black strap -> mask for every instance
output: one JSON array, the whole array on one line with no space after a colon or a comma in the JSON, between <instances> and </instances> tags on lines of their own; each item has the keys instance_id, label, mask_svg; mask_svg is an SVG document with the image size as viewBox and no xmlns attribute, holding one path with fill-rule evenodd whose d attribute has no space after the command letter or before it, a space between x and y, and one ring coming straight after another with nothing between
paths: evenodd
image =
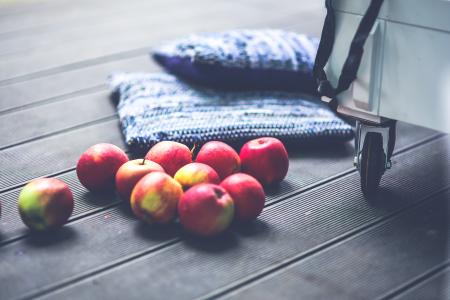
<instances>
[{"instance_id":1,"label":"black strap","mask_svg":"<svg viewBox=\"0 0 450 300\"><path fill-rule=\"evenodd\" d=\"M360 65L363 52L363 47L377 17L382 4L384 0L372 0L359 25L353 38L346 61L343 66L338 82L338 85L335 89L328 80L324 68L331 54L333 48L335 37L335 19L334 10L332 4L332 0L326 0L327 15L326 16L319 46L316 56L313 72L318 84L318 92L321 96L325 96L331 99L329 103L330 107L335 111L337 110L337 104L336 95L349 88L350 84L356 79L356 75Z\"/></svg>"}]
</instances>

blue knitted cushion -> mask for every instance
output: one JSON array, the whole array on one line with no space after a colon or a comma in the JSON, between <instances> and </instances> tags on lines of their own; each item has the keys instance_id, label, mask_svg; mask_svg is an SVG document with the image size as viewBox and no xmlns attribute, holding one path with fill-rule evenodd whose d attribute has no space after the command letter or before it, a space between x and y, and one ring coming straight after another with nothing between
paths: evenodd
<instances>
[{"instance_id":1,"label":"blue knitted cushion","mask_svg":"<svg viewBox=\"0 0 450 300\"><path fill-rule=\"evenodd\" d=\"M319 40L292 32L267 29L269 30L237 30L218 33L208 33L193 35L186 38L174 41L163 46L153 51L153 58L169 72L187 80L217 88L236 89L271 89L310 92L316 92L316 85L312 75L312 70Z\"/></svg>"},{"instance_id":2,"label":"blue knitted cushion","mask_svg":"<svg viewBox=\"0 0 450 300\"><path fill-rule=\"evenodd\" d=\"M260 136L274 136L286 142L310 141L319 139L346 141L353 137L352 127L340 119L319 102L305 100L297 93L264 91L256 92L225 92L189 85L168 74L159 73L151 74L127 74L123 73L110 76L110 84L119 101L117 107L123 132L126 142L134 153L143 153L152 145L163 140L172 140L191 145L195 143L201 144L211 140L217 140L237 144Z\"/></svg>"}]
</instances>

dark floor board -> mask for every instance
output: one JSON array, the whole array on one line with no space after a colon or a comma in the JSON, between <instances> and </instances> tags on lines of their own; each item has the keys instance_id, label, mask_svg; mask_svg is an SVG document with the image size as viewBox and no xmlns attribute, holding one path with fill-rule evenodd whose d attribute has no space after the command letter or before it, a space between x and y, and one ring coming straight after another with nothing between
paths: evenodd
<instances>
[{"instance_id":1,"label":"dark floor board","mask_svg":"<svg viewBox=\"0 0 450 300\"><path fill-rule=\"evenodd\" d=\"M51 0L47 1L31 1L21 10L16 6L15 11L7 11L13 9L12 5L6 6L0 4L0 39L11 36L16 37L38 34L42 32L59 31L63 28L79 27L81 23L88 23L93 24L115 19L122 14L128 15L130 12L137 13L151 12L152 9L155 9L173 6L178 0L155 1L135 0L121 1L93 0L80 0L76 1L60 0Z\"/></svg>"},{"instance_id":2,"label":"dark floor board","mask_svg":"<svg viewBox=\"0 0 450 300\"><path fill-rule=\"evenodd\" d=\"M405 292L396 297L395 296L395 300L446 300L450 299L450 267L445 268L445 269L431 277L427 280Z\"/></svg>"},{"instance_id":3,"label":"dark floor board","mask_svg":"<svg viewBox=\"0 0 450 300\"><path fill-rule=\"evenodd\" d=\"M279 6L277 13L263 9L258 9L257 5L253 6L246 6L224 1L218 2L213 5L206 5L207 1L193 3L183 9L171 9L150 15L139 12L138 17L130 16L120 20L120 15L106 22L98 24L86 23L62 32L37 34L27 37L3 41L0 45L0 74L0 80L4 80L65 65L140 48L144 52L153 40L167 39L197 31L212 30L251 26L263 27L268 26L273 22L290 17L292 23L296 20L303 18L316 21L313 28L305 28L304 30L310 33L320 28L320 18L317 18L317 13L311 14L309 10L303 11L302 5L294 6ZM168 18L174 20L176 26L167 26ZM28 48L33 46L33 52ZM178 8L182 3L173 7Z\"/></svg>"},{"instance_id":4,"label":"dark floor board","mask_svg":"<svg viewBox=\"0 0 450 300\"><path fill-rule=\"evenodd\" d=\"M115 104L110 99L108 90L71 98L65 100L11 113L0 117L0 136L2 136L0 144L0 150L9 146L58 131L65 130L83 124L116 115ZM17 120L20 120L21 126L17 126Z\"/></svg>"},{"instance_id":5,"label":"dark floor board","mask_svg":"<svg viewBox=\"0 0 450 300\"><path fill-rule=\"evenodd\" d=\"M332 295L333 299L373 299L393 289L423 272L440 264L450 258L447 246L450 241L450 192L447 190L434 197L426 203L378 227L357 236L308 259L292 265L269 277L234 294L228 298L241 299L326 299Z\"/></svg>"},{"instance_id":6,"label":"dark floor board","mask_svg":"<svg viewBox=\"0 0 450 300\"><path fill-rule=\"evenodd\" d=\"M167 36L174 36L174 27L162 26L166 23L167 13L161 12L153 18L136 19L129 16L129 19L120 21L114 18L105 23L98 24L94 23L81 24L70 32L63 30L53 34L49 33L16 39L3 41L0 45L0 80L11 78L46 69L53 68L63 65L90 59L138 48L148 48L150 42L156 38L160 40ZM175 31L185 33L201 29L202 24L196 20L204 18L218 8L214 6L203 10L187 9L174 11L172 17L186 25ZM224 23L222 17L208 22L213 28L213 24ZM142 54L146 53L146 49L142 49ZM29 47L33 47L33 51L30 51ZM232 12L229 7L227 12Z\"/></svg>"},{"instance_id":7,"label":"dark floor board","mask_svg":"<svg viewBox=\"0 0 450 300\"><path fill-rule=\"evenodd\" d=\"M275 266L290 258L305 254L317 247L351 234L357 228L368 227L422 200L437 190L449 185L449 179L443 176L450 165L448 146L449 138L444 138L403 153L394 159L397 163L395 168L386 175L377 204L370 205L361 194L359 186L359 176L355 173L301 195L291 198L265 209L259 220L247 229L237 229L219 238L212 240L198 240L188 236L183 236L180 242L149 255L141 255L151 251L156 234L166 232L141 225L141 223L125 218L129 224L123 224L120 229L135 233L134 251L138 258L131 261L126 257L127 264L118 266L115 259L109 258L107 265L116 266L111 269L106 265L101 269L102 273L67 287L48 297L54 299L90 298L107 299L112 297L119 298L138 299L151 295L155 298L178 299L192 298L206 294L224 286L238 282L242 278L255 275L259 271ZM11 280L4 283L12 294L24 289L24 285L39 286L39 282L32 281L28 282ZM129 235L125 234L123 240L116 238L114 247L102 244L103 253L113 254L115 248L130 247ZM6 258L13 255L16 250L25 247L26 240L0 248ZM43 254L41 248L34 256L38 256L41 264L49 265L58 259L51 256L52 248L47 248L47 254ZM80 239L89 236L90 240L82 243L91 243L92 235L82 229L84 222L79 222L70 226ZM55 246L60 257L69 257L59 248L66 249L63 242ZM96 237L100 239L103 234L109 235L109 227L105 226L101 231L96 231ZM55 284L55 278L39 278L51 284ZM67 273L72 266L68 260L68 268L59 267ZM61 270L53 270L51 276L57 276ZM117 217L117 223L125 217ZM89 244L91 251L97 248ZM90 261L89 257L83 257L84 261ZM16 264L19 273L22 267ZM30 263L25 261L23 268ZM148 243L141 243L146 239Z\"/></svg>"},{"instance_id":8,"label":"dark floor board","mask_svg":"<svg viewBox=\"0 0 450 300\"><path fill-rule=\"evenodd\" d=\"M4 86L0 86L0 116L8 112L29 106L34 106L50 102L54 102L70 98L79 95L91 94L94 91L107 90L107 77L114 72L144 72L159 71L159 69L150 59L148 55L142 55L142 56L108 62L101 64L73 70L22 82L17 83Z\"/></svg>"},{"instance_id":9,"label":"dark floor board","mask_svg":"<svg viewBox=\"0 0 450 300\"><path fill-rule=\"evenodd\" d=\"M151 29L163 23L166 19L168 13L173 15L173 17L189 23L199 23L192 20L194 16L202 17L219 12L226 12L229 5L224 5L224 1L218 1L216 5L207 7L204 0L199 0L193 1L192 5L184 10L172 10L174 6L180 5L180 0L170 0L166 2L160 1L152 5L150 2L141 1L145 6L130 10L123 9L119 12L115 13L109 9L103 11L105 15L97 15L92 17L91 20L83 20L83 17L72 22L72 26L68 24L61 25L56 23L42 28L37 27L32 30L29 35L14 33L0 35L2 42L0 45L0 61L11 60L23 56L26 52L32 56L42 51L47 47L49 52L62 54L64 43L80 49L82 45L87 46L86 43L91 42L97 43L110 41L133 40L133 35L146 32L148 33L152 31ZM92 51L88 47L89 51L84 51L84 56ZM114 16L107 16L110 12ZM32 48L34 51L29 53Z\"/></svg>"},{"instance_id":10,"label":"dark floor board","mask_svg":"<svg viewBox=\"0 0 450 300\"><path fill-rule=\"evenodd\" d=\"M79 156L90 146L96 143L103 142L107 142L115 144L124 149L125 147L119 128L119 122L115 120L60 134L50 137L21 145L1 151L0 158L0 164L2 171L0 174L0 191L25 182L37 177L50 175L74 167Z\"/></svg>"},{"instance_id":11,"label":"dark floor board","mask_svg":"<svg viewBox=\"0 0 450 300\"><path fill-rule=\"evenodd\" d=\"M25 0L23 1L17 0L19 1L2 1L0 4L0 17L5 19L12 18L28 18L41 9L42 10L48 10L56 6L54 5L59 3L63 6L73 1L67 0L56 1L52 0L39 0L29 1ZM61 7L58 8L61 10Z\"/></svg>"}]
</instances>

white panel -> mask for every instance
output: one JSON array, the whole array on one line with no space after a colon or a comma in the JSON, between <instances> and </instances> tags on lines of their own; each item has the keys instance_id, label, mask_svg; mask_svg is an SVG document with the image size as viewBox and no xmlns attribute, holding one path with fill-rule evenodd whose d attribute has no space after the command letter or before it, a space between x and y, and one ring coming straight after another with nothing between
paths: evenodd
<instances>
[{"instance_id":1,"label":"white panel","mask_svg":"<svg viewBox=\"0 0 450 300\"><path fill-rule=\"evenodd\" d=\"M450 0L385 0L380 11L379 18L394 21L398 23L413 24L419 26L442 30L445 31L450 31ZM369 6L370 0L333 0L333 7L337 10L354 14L363 15Z\"/></svg>"},{"instance_id":2,"label":"white panel","mask_svg":"<svg viewBox=\"0 0 450 300\"><path fill-rule=\"evenodd\" d=\"M382 84L382 92L380 104L380 115L443 131L450 132L449 120L450 112L450 34L446 32L387 22L386 30Z\"/></svg>"}]
</instances>

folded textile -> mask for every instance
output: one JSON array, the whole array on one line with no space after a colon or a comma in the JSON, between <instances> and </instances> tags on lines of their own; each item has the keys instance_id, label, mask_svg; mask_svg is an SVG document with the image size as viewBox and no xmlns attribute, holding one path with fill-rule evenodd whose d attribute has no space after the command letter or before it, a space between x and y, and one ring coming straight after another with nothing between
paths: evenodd
<instances>
[{"instance_id":1,"label":"folded textile","mask_svg":"<svg viewBox=\"0 0 450 300\"><path fill-rule=\"evenodd\" d=\"M170 42L153 51L153 58L169 72L184 79L217 88L234 89L271 89L310 92L316 92L316 84L312 74L312 70L319 40L305 35L287 31L266 29L264 30L237 30L214 33L193 34L188 37Z\"/></svg>"},{"instance_id":2,"label":"folded textile","mask_svg":"<svg viewBox=\"0 0 450 300\"><path fill-rule=\"evenodd\" d=\"M188 145L199 144L212 140L218 140L230 143L240 143L257 137L266 136L276 137L286 142L297 142L324 139L328 140L347 141L353 137L352 127L339 118L319 102L306 100L300 93L259 91L255 92L224 92L190 85L169 74L160 73L148 74L130 74L123 73L110 76L110 87L119 101L117 107L122 129L126 142L132 151L139 153L145 152L152 145L163 140L177 141Z\"/></svg>"}]
</instances>

